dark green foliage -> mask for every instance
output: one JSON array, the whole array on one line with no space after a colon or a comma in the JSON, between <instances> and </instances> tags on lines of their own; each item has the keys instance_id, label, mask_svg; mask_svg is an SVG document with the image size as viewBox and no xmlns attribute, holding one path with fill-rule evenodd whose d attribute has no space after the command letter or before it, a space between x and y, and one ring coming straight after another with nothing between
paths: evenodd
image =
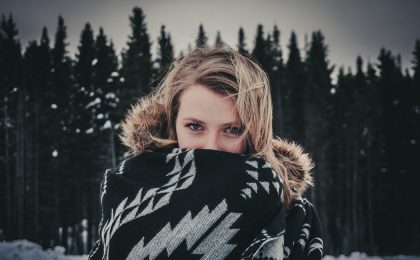
<instances>
[{"instance_id":1,"label":"dark green foliage","mask_svg":"<svg viewBox=\"0 0 420 260\"><path fill-rule=\"evenodd\" d=\"M207 41L208 39L205 32L202 24L200 24L199 29L198 35L196 41L196 47L200 47L205 46L207 45Z\"/></svg>"},{"instance_id":2,"label":"dark green foliage","mask_svg":"<svg viewBox=\"0 0 420 260\"><path fill-rule=\"evenodd\" d=\"M92 115L94 111L92 106L88 107L89 104L95 100L93 85L93 61L95 57L95 43L92 29L89 23L86 24L81 34L80 43L78 47L78 52L76 55L76 61L74 68L75 83L72 91L71 106L73 110L71 113L71 124L69 127L72 133L81 134L83 135L91 126L93 122Z\"/></svg>"},{"instance_id":3,"label":"dark green foliage","mask_svg":"<svg viewBox=\"0 0 420 260\"><path fill-rule=\"evenodd\" d=\"M132 11L132 16L130 16L130 20L131 34L127 43L127 49L123 51L122 58L122 68L121 73L124 79L123 88L121 92L119 111L124 111L128 109L130 105L134 103L136 99L148 94L151 90L152 68L152 62L150 50L151 45L147 31L145 19L145 16L141 8L135 7Z\"/></svg>"},{"instance_id":4,"label":"dark green foliage","mask_svg":"<svg viewBox=\"0 0 420 260\"><path fill-rule=\"evenodd\" d=\"M273 130L275 135L282 136L284 135L285 127L284 115L287 111L285 105L285 92L284 67L281 47L280 44L280 32L276 25L274 26L271 40L271 35L268 35L266 41L266 58L267 62L264 62L268 68L268 73L270 82L271 92L273 107Z\"/></svg>"},{"instance_id":5,"label":"dark green foliage","mask_svg":"<svg viewBox=\"0 0 420 260\"><path fill-rule=\"evenodd\" d=\"M398 213L414 202L410 198L408 190L414 191L418 189L412 184L416 177L418 171L411 167L413 165L412 156L416 153L412 143L412 130L414 126L410 119L414 115L411 99L411 88L409 83L404 81L398 59L389 51L381 49L378 59L379 78L377 83L379 92L378 99L378 103L382 109L381 109L374 126L378 132L377 137L378 146L381 157L379 163L381 167L374 175L375 180L381 179L385 180L376 186L376 191L383 194L377 198L377 203L384 206L375 209L374 213L374 217L384 214L391 214L392 232L397 237L401 237L412 228L407 218L411 218L410 214L402 216ZM382 238L381 243L383 247L390 248L395 243L391 237L383 238L385 233L381 226L386 223L381 222L374 226L374 230L375 238ZM414 243L408 243L394 246L390 253L394 254L401 251L413 250ZM384 208L389 203L394 205L395 211L389 212ZM398 192L401 196L394 196Z\"/></svg>"},{"instance_id":6,"label":"dark green foliage","mask_svg":"<svg viewBox=\"0 0 420 260\"><path fill-rule=\"evenodd\" d=\"M67 47L67 28L65 25L63 17L59 15L55 37L54 46L51 51L51 81L49 95L46 99L48 108L46 115L50 120L49 126L42 130L51 140L48 145L49 151L49 156L48 161L50 165L43 173L43 177L50 179L48 183L50 193L50 197L42 197L41 199L48 203L48 208L55 214L49 219L50 227L47 232L56 237L56 231L62 223L71 223L73 216L65 213L74 207L71 201L74 190L69 183L72 180L70 162L72 152L72 148L71 144L73 140L70 126L73 119L71 103L71 99L74 81L73 70L73 62L68 54ZM60 241L60 245L64 245L64 241ZM63 230L64 234L67 235L67 230ZM47 221L43 217L41 221ZM60 171L60 175L56 174ZM45 222L42 224L47 225Z\"/></svg>"},{"instance_id":7,"label":"dark green foliage","mask_svg":"<svg viewBox=\"0 0 420 260\"><path fill-rule=\"evenodd\" d=\"M284 137L288 138L302 144L305 129L304 110L304 92L305 76L304 65L301 59L300 51L298 47L297 38L295 32L292 31L288 46L289 54L287 62L285 66L285 78L283 95L282 95L284 111L282 120L283 120L285 127Z\"/></svg>"},{"instance_id":8,"label":"dark green foliage","mask_svg":"<svg viewBox=\"0 0 420 260\"><path fill-rule=\"evenodd\" d=\"M220 31L217 31L217 33L215 41L215 47L221 47L225 44L224 43L221 37Z\"/></svg>"},{"instance_id":9,"label":"dark green foliage","mask_svg":"<svg viewBox=\"0 0 420 260\"><path fill-rule=\"evenodd\" d=\"M19 40L17 39L18 31L12 15L9 15L7 19L5 15L2 15L0 22L0 53L2 58L0 60L0 65L1 71L0 71L1 93L3 97L5 94L10 92L14 87L18 87L22 86L22 71L21 67L22 65L21 48Z\"/></svg>"},{"instance_id":10,"label":"dark green foliage","mask_svg":"<svg viewBox=\"0 0 420 260\"><path fill-rule=\"evenodd\" d=\"M339 69L338 81L335 90L333 102L333 109L331 112L331 129L333 153L333 173L330 178L335 185L328 190L333 194L337 194L334 200L332 198L330 210L339 209L340 221L337 221L328 223L331 229L334 233L342 231L346 234L346 240L338 241L331 239L331 249L347 252L353 247L361 248L365 251L365 246L373 241L368 241L367 232L372 224L371 215L367 214L368 210L366 200L371 195L368 188L372 181L366 159L367 149L366 144L364 140L367 136L369 129L365 120L366 112L362 104L368 102L368 90L365 80L365 76L362 68L363 60L358 56L356 63L357 72L355 76L350 72L345 74L343 68ZM354 172L365 172L368 174L360 175L355 175ZM359 186L360 189L356 193L352 187ZM364 228L358 229L351 228L356 225Z\"/></svg>"},{"instance_id":11,"label":"dark green foliage","mask_svg":"<svg viewBox=\"0 0 420 260\"><path fill-rule=\"evenodd\" d=\"M166 33L164 24L161 26L160 37L158 38L159 48L159 57L157 61L159 64L159 73L158 82L160 81L169 69L172 62L173 62L174 58L173 47L171 42L171 38L169 33Z\"/></svg>"},{"instance_id":12,"label":"dark green foliage","mask_svg":"<svg viewBox=\"0 0 420 260\"><path fill-rule=\"evenodd\" d=\"M56 30L54 46L52 50L52 62L51 85L49 100L51 105L55 104L52 113L56 115L53 117L60 121L55 126L54 132L57 134L63 131L68 131L67 127L71 118L69 117L70 113L68 104L69 104L73 81L72 74L72 61L68 55L67 48L68 43L66 42L67 38L67 29L64 23L63 17L59 15L57 28Z\"/></svg>"},{"instance_id":13,"label":"dark green foliage","mask_svg":"<svg viewBox=\"0 0 420 260\"><path fill-rule=\"evenodd\" d=\"M303 144L305 148L311 155L314 161L318 162L313 171L314 180L317 185L317 189L312 189L308 195L314 203L318 206L320 211L325 212L326 216L321 219L322 225L328 229L333 222L330 217L334 209L328 204L323 203L330 194L332 186L328 185L327 180L331 179L334 172L334 153L333 149L334 145L331 130L333 126L331 120L332 100L333 96L331 94L332 85L330 77L332 70L328 65L327 56L327 47L324 41L324 37L320 31L312 32L312 37L309 48L306 54L305 64L304 97L304 113L305 127L303 139ZM328 232L325 238L325 243L330 244L334 238Z\"/></svg>"},{"instance_id":14,"label":"dark green foliage","mask_svg":"<svg viewBox=\"0 0 420 260\"><path fill-rule=\"evenodd\" d=\"M107 157L111 158L110 162L100 157L96 158L101 168L110 167L110 165L115 166L117 162L116 160L122 156L124 150L117 136L119 132L117 123L118 124L124 116L121 110L117 109L121 99L120 98L124 90L122 78L118 72L118 60L112 42L108 41L107 37L101 27L95 43L95 59L93 71L93 90L95 98L97 98L102 102L94 102L93 108L95 108L92 126L96 132L101 132L104 139L95 147L99 147ZM99 174L96 178L100 178Z\"/></svg>"},{"instance_id":15,"label":"dark green foliage","mask_svg":"<svg viewBox=\"0 0 420 260\"><path fill-rule=\"evenodd\" d=\"M243 29L241 26L238 33L238 41L237 48L240 53L247 56L249 54L246 48L245 38L245 34Z\"/></svg>"},{"instance_id":16,"label":"dark green foliage","mask_svg":"<svg viewBox=\"0 0 420 260\"><path fill-rule=\"evenodd\" d=\"M269 57L267 57L268 53L267 52L267 43L265 39L264 38L264 34L263 27L260 23L257 28L257 33L255 39L255 43L254 48L252 52L252 56L262 67L266 72L268 72L270 63Z\"/></svg>"},{"instance_id":17,"label":"dark green foliage","mask_svg":"<svg viewBox=\"0 0 420 260\"><path fill-rule=\"evenodd\" d=\"M6 235L15 234L20 236L24 236L23 223L23 217L17 217L17 214L23 215L25 211L23 194L25 189L22 187L24 173L22 168L15 167L23 157L16 157L16 150L22 150L22 141L20 138L24 133L22 122L23 116L23 108L27 91L24 87L23 76L23 59L21 53L21 48L19 40L17 39L18 31L12 15L6 16L2 15L0 21L0 128L0 132L1 136L0 143L0 201L5 213L0 216L0 222Z\"/></svg>"},{"instance_id":18,"label":"dark green foliage","mask_svg":"<svg viewBox=\"0 0 420 260\"><path fill-rule=\"evenodd\" d=\"M255 43L251 58L260 65L264 71L268 74L270 85L273 107L273 130L276 135L283 135L284 127L283 115L284 109L282 109L283 103L283 97L282 93L284 90L283 86L284 76L284 67L282 55L282 51L280 45L280 32L275 25L273 29L273 35L269 34L264 39L264 32L263 27L260 23L257 28L257 33L255 39Z\"/></svg>"},{"instance_id":19,"label":"dark green foliage","mask_svg":"<svg viewBox=\"0 0 420 260\"><path fill-rule=\"evenodd\" d=\"M107 37L104 33L104 29L100 28L98 36L96 37L95 46L95 58L93 68L93 88L94 96L99 98L102 101L93 106L96 109L95 114L103 116L96 116L93 121L94 128L98 131L103 129L100 128L105 124L108 119L115 123L119 121L122 115L118 115L114 109L118 106L121 87L121 78L118 72L118 60L112 43L108 41Z\"/></svg>"},{"instance_id":20,"label":"dark green foliage","mask_svg":"<svg viewBox=\"0 0 420 260\"><path fill-rule=\"evenodd\" d=\"M308 84L311 85L307 87L308 96L314 97L313 94L317 94L313 102L319 102L320 105L322 102L325 107L326 103L326 98L329 96L331 88L331 74L334 68L330 68L327 59L328 48L324 42L324 37L320 31L312 32L312 38L308 52L306 55L306 65L308 76Z\"/></svg>"},{"instance_id":21,"label":"dark green foliage","mask_svg":"<svg viewBox=\"0 0 420 260\"><path fill-rule=\"evenodd\" d=\"M26 49L24 58L25 64L25 82L30 97L28 105L28 113L32 114L27 121L29 136L33 143L33 149L30 151L28 164L32 164L35 166L26 171L31 174L25 179L28 185L29 197L26 216L28 216L27 221L32 224L27 226L28 238L35 241L41 241L47 237L54 235L54 228L51 227L51 223L44 220L51 218L51 212L54 212L54 201L51 200L51 194L54 189L52 179L52 173L48 166L44 163L38 162L49 162L51 158L51 152L54 144L51 139L51 132L45 130L49 128L51 122L50 113L52 109L49 97L51 92L51 50L49 44L50 41L48 35L47 28L43 27L42 34L39 46L35 40ZM42 212L40 208L44 209Z\"/></svg>"}]
</instances>

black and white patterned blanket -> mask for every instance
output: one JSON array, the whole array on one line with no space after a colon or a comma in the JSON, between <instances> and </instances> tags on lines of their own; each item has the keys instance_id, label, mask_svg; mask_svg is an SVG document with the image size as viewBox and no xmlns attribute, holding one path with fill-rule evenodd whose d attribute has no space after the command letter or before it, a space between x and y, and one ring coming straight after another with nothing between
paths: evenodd
<instances>
[{"instance_id":1,"label":"black and white patterned blanket","mask_svg":"<svg viewBox=\"0 0 420 260\"><path fill-rule=\"evenodd\" d=\"M219 151L199 149L162 148L158 150L133 156L121 162L118 167L107 170L101 183L101 198L102 215L99 231L100 238L90 252L89 259L93 260L100 259L212 259L320 259L323 251L319 221L313 206L305 199L295 201L290 209L286 209L281 202L282 181L264 159Z\"/></svg>"}]
</instances>

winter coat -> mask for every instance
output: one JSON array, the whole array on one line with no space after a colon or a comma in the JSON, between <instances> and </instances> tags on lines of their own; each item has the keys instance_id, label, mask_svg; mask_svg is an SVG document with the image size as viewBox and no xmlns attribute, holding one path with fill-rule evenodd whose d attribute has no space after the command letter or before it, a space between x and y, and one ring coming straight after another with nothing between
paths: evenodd
<instances>
[{"instance_id":1,"label":"winter coat","mask_svg":"<svg viewBox=\"0 0 420 260\"><path fill-rule=\"evenodd\" d=\"M313 166L311 159L298 145L278 139L274 140L273 148L277 157L296 180L297 185L293 186L294 200L288 208L280 200L284 182L264 159L259 157L202 149L180 149L174 145L162 147L146 142L151 134L155 136L164 133L165 124L160 105L145 99L132 108L123 125L123 141L131 150L131 155L120 163L117 167L106 170L101 183L101 221L99 229L100 237L89 255L89 259L287 259L321 259L323 252L323 245L320 222L315 207L301 195L309 183L311 170Z\"/></svg>"}]
</instances>

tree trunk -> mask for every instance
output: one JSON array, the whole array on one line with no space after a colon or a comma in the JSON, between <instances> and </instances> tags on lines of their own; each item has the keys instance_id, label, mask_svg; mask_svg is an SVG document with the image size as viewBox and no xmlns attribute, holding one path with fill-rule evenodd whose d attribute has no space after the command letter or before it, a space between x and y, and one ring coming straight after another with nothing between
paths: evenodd
<instances>
[{"instance_id":1,"label":"tree trunk","mask_svg":"<svg viewBox=\"0 0 420 260\"><path fill-rule=\"evenodd\" d=\"M40 153L39 146L39 101L35 99L34 121L34 139L35 143L34 152L34 186L34 190L33 194L34 198L34 210L33 214L34 220L34 241L38 241L40 237L39 236L39 195L38 189L39 185L39 178L38 180L39 172L39 151Z\"/></svg>"},{"instance_id":2,"label":"tree trunk","mask_svg":"<svg viewBox=\"0 0 420 260\"><path fill-rule=\"evenodd\" d=\"M116 156L115 141L115 137L114 126L111 122L110 138L111 154L112 162L112 166L113 168L116 167L116 160L117 162Z\"/></svg>"},{"instance_id":3,"label":"tree trunk","mask_svg":"<svg viewBox=\"0 0 420 260\"><path fill-rule=\"evenodd\" d=\"M10 165L9 142L9 134L8 127L9 123L8 121L9 119L7 101L8 101L7 97L4 97L4 105L3 110L4 120L5 142L5 157L6 191L6 208L7 220L5 234L5 238L7 239L12 233L12 225L13 227L12 218L12 213L13 211L11 207L12 203L11 202L12 197L11 194Z\"/></svg>"},{"instance_id":4,"label":"tree trunk","mask_svg":"<svg viewBox=\"0 0 420 260\"><path fill-rule=\"evenodd\" d=\"M16 162L16 171L15 188L16 214L15 216L17 220L17 234L16 232L18 238L23 238L25 233L24 232L24 205L24 188L25 184L24 175L24 116L24 94L21 90L18 95L17 113L16 116L17 117L16 124L16 145L17 143L16 152L17 157Z\"/></svg>"},{"instance_id":5,"label":"tree trunk","mask_svg":"<svg viewBox=\"0 0 420 260\"><path fill-rule=\"evenodd\" d=\"M353 251L355 250L360 251L359 243L360 227L358 220L358 214L360 206L360 204L357 198L360 190L360 188L358 184L358 178L357 174L359 173L358 160L358 152L357 154L358 149L357 142L355 136L355 134L352 130L352 163L353 167L352 176L352 200L353 204L352 211L352 217L353 221L352 222L353 226L354 238L354 244L352 250Z\"/></svg>"},{"instance_id":6,"label":"tree trunk","mask_svg":"<svg viewBox=\"0 0 420 260\"><path fill-rule=\"evenodd\" d=\"M24 128L25 152L25 176L25 190L24 194L25 200L25 216L24 220L25 224L25 230L26 238L34 241L34 207L34 188L33 154L33 124L31 120L27 119L26 114L30 112L28 112L25 105L25 125L29 125Z\"/></svg>"},{"instance_id":7,"label":"tree trunk","mask_svg":"<svg viewBox=\"0 0 420 260\"><path fill-rule=\"evenodd\" d=\"M371 147L370 143L372 142L371 137L367 137L369 138L368 142L367 157L367 204L367 216L368 238L368 244L370 248L370 253L374 255L376 252L373 235L373 201L372 196L373 198L372 187L372 174L373 168L372 161L376 159L371 152Z\"/></svg>"}]
</instances>

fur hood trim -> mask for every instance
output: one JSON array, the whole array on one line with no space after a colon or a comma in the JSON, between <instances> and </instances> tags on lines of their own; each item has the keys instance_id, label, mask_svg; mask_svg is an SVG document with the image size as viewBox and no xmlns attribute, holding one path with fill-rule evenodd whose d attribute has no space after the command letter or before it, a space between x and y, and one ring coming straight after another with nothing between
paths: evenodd
<instances>
[{"instance_id":1,"label":"fur hood trim","mask_svg":"<svg viewBox=\"0 0 420 260\"><path fill-rule=\"evenodd\" d=\"M313 179L311 175L311 171L315 166L311 158L308 153L304 152L303 147L293 142L288 141L277 137L273 141L273 150L277 158L287 170L289 184L293 193L295 193L294 198L298 198L301 197L308 187L313 186Z\"/></svg>"}]
</instances>

